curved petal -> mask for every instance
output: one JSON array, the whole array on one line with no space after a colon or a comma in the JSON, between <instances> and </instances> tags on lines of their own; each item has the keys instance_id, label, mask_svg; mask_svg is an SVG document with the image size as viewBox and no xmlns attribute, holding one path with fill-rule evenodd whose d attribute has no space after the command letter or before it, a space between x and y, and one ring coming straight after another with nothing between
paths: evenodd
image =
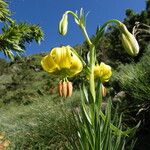
<instances>
[{"instance_id":1,"label":"curved petal","mask_svg":"<svg viewBox=\"0 0 150 150\"><path fill-rule=\"evenodd\" d=\"M61 58L61 48L59 47L55 47L57 48L53 48L50 53L50 55L53 59L53 60L56 64L60 64L61 60L60 62Z\"/></svg>"},{"instance_id":2,"label":"curved petal","mask_svg":"<svg viewBox=\"0 0 150 150\"><path fill-rule=\"evenodd\" d=\"M100 66L98 64L94 66L94 75L95 79L101 76L100 73Z\"/></svg>"},{"instance_id":3,"label":"curved petal","mask_svg":"<svg viewBox=\"0 0 150 150\"><path fill-rule=\"evenodd\" d=\"M71 56L69 49L66 47L62 46L60 49L60 47L54 48L52 49L51 54L50 54L57 65L58 65L60 69L67 68L69 69L71 65L70 63L71 59L70 56L71 58L70 54Z\"/></svg>"},{"instance_id":4,"label":"curved petal","mask_svg":"<svg viewBox=\"0 0 150 150\"><path fill-rule=\"evenodd\" d=\"M69 46L64 47L66 46L62 46L62 54L60 67L63 68L65 68L70 69L71 65L71 56L72 52Z\"/></svg>"},{"instance_id":5,"label":"curved petal","mask_svg":"<svg viewBox=\"0 0 150 150\"><path fill-rule=\"evenodd\" d=\"M99 66L98 64L94 66L94 78L97 79L95 78L100 78L101 82L108 82L110 77L111 77L112 73L111 68L110 66L105 64L106 63L101 62L101 63Z\"/></svg>"},{"instance_id":6,"label":"curved petal","mask_svg":"<svg viewBox=\"0 0 150 150\"><path fill-rule=\"evenodd\" d=\"M103 82L107 82L111 76L112 74L111 67L110 66L105 64L106 63L101 62L100 67L100 71L101 81Z\"/></svg>"},{"instance_id":7,"label":"curved petal","mask_svg":"<svg viewBox=\"0 0 150 150\"><path fill-rule=\"evenodd\" d=\"M77 55L72 52L71 57L71 65L70 70L73 75L74 75L82 71L83 67L81 60L76 56Z\"/></svg>"},{"instance_id":8,"label":"curved petal","mask_svg":"<svg viewBox=\"0 0 150 150\"><path fill-rule=\"evenodd\" d=\"M41 64L44 70L50 73L52 73L58 69L58 67L56 63L55 63L50 55L47 55L42 59Z\"/></svg>"}]
</instances>

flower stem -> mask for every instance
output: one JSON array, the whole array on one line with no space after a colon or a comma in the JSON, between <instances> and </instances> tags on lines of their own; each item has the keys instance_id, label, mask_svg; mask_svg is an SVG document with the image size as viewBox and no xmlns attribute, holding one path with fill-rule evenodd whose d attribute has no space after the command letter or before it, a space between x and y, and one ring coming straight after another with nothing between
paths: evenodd
<instances>
[{"instance_id":1,"label":"flower stem","mask_svg":"<svg viewBox=\"0 0 150 150\"><path fill-rule=\"evenodd\" d=\"M90 77L90 90L95 104L96 95L95 90L94 73L95 59L95 46L93 45L91 46L90 47L90 72L91 70Z\"/></svg>"},{"instance_id":2,"label":"flower stem","mask_svg":"<svg viewBox=\"0 0 150 150\"><path fill-rule=\"evenodd\" d=\"M90 70L90 80L89 78L90 89L91 95L92 93L93 100L95 103L95 97L96 99L95 95L96 97L95 89L94 74L95 59L95 47L91 41L87 33L85 26L81 24L80 27L83 33L90 48L90 64L89 62Z\"/></svg>"},{"instance_id":3,"label":"flower stem","mask_svg":"<svg viewBox=\"0 0 150 150\"><path fill-rule=\"evenodd\" d=\"M87 33L85 26L82 24L81 23L80 27L88 43L90 47L93 45Z\"/></svg>"},{"instance_id":4,"label":"flower stem","mask_svg":"<svg viewBox=\"0 0 150 150\"><path fill-rule=\"evenodd\" d=\"M111 20L110 20L106 22L101 26L99 31L97 35L96 42L95 40L94 44L98 43L98 42L102 35L102 33L107 25L111 23L116 23L114 24L120 25L121 22L119 20L113 19Z\"/></svg>"},{"instance_id":5,"label":"flower stem","mask_svg":"<svg viewBox=\"0 0 150 150\"><path fill-rule=\"evenodd\" d=\"M95 87L94 76L94 72L95 60L96 62L95 57L95 46L91 41L88 35L85 27L84 24L80 23L82 24L79 24L79 26L81 29L83 33L90 48L90 62L89 67L90 65L90 72L91 70L90 75L90 82L89 80L90 86L90 91L92 95L94 103L95 103L96 96ZM101 31L103 31L106 26L110 23L113 23L120 24L120 21L113 19L114 20L110 20L103 24L101 28L100 27L100 31L98 35L97 34L98 38L98 40L101 36Z\"/></svg>"}]
</instances>

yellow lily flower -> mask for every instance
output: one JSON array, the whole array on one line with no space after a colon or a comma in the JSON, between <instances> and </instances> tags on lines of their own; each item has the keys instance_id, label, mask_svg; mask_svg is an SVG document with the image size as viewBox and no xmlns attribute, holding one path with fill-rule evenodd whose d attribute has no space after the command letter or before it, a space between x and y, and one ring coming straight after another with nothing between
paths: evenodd
<instances>
[{"instance_id":1,"label":"yellow lily flower","mask_svg":"<svg viewBox=\"0 0 150 150\"><path fill-rule=\"evenodd\" d=\"M81 61L78 57L72 50L73 48L69 46L63 46L61 47L57 47L52 49L51 52L42 59L41 64L44 70L50 73L57 75L61 75L65 77L70 76L70 77L75 75L82 71L83 66Z\"/></svg>"},{"instance_id":2,"label":"yellow lily flower","mask_svg":"<svg viewBox=\"0 0 150 150\"><path fill-rule=\"evenodd\" d=\"M110 66L105 64L106 63L101 62L100 65L98 64L94 66L94 78L97 79L95 78L100 78L101 82L108 82L110 77L111 77L112 73L111 68Z\"/></svg>"}]
</instances>

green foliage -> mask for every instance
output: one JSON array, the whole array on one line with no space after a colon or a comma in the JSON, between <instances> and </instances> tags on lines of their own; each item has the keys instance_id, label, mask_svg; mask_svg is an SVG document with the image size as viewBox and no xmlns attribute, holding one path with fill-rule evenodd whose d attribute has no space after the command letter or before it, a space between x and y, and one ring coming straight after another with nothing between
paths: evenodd
<instances>
[{"instance_id":1,"label":"green foliage","mask_svg":"<svg viewBox=\"0 0 150 150\"><path fill-rule=\"evenodd\" d=\"M0 75L2 75L4 71L7 66L7 63L5 59L0 59Z\"/></svg>"},{"instance_id":2,"label":"green foliage","mask_svg":"<svg viewBox=\"0 0 150 150\"><path fill-rule=\"evenodd\" d=\"M76 128L72 113L73 108L78 106L79 99L80 95L79 92L75 92L72 98L63 99L54 94L55 95L40 96L36 98L33 99L34 103L25 106L23 105L18 106L13 104L8 106L3 107L0 111L1 116L0 119L1 124L0 125L0 130L3 131L11 142L10 149L20 150L20 149L24 150L49 149L65 149L66 145L70 146L70 143L72 143L77 140Z\"/></svg>"},{"instance_id":3,"label":"green foliage","mask_svg":"<svg viewBox=\"0 0 150 150\"><path fill-rule=\"evenodd\" d=\"M146 49L149 43L150 36L149 32L150 26L149 28L150 23L149 10L149 1L147 1L147 5L145 10L138 14L128 9L126 13L127 17L124 21L130 31L135 35L139 42L140 48L140 53L137 57L133 58L128 56L125 52L123 48L119 39L119 34L118 29L114 27L112 28L108 28L107 34L101 39L99 43L96 47L96 52L97 50L98 58L97 56L98 61L103 61L109 64L114 68L118 68L114 75L113 81L110 83L113 88L114 86L115 92L113 93L117 93L121 91L125 91L126 95L125 100L120 105L120 112L124 112L123 119L124 123L128 126L132 126L136 124L140 120L147 122L145 120L147 112L149 112L150 108L149 101L150 86L149 73L150 75L149 68L149 60L150 56L148 51ZM82 55L86 58L89 47L88 47L86 41L81 48L83 51ZM94 41L96 36L93 36L90 40ZM83 135L88 138L88 132ZM140 113L140 118L139 116Z\"/></svg>"},{"instance_id":4,"label":"green foliage","mask_svg":"<svg viewBox=\"0 0 150 150\"><path fill-rule=\"evenodd\" d=\"M148 47L147 50L147 52L143 54L143 56L137 64L133 63L126 65L120 65L119 69L118 67L119 72L114 73L113 79L115 83L112 83L112 85L116 83L117 83L117 87L118 86L118 84L121 89L122 90L126 91L126 92L130 98L130 100L135 101L135 103L142 102L146 102L150 100L150 81L149 77L150 73L150 53L150 47Z\"/></svg>"},{"instance_id":5,"label":"green foliage","mask_svg":"<svg viewBox=\"0 0 150 150\"><path fill-rule=\"evenodd\" d=\"M56 93L56 88L58 80L53 76L51 76L43 71L41 67L40 62L42 55L38 54L40 55L28 56L30 57L19 59L21 58L15 58L15 62L5 63L7 64L1 67L0 84L0 102L3 103L9 104L10 103L25 104L32 103L34 98L38 97L39 95L50 94L49 89L54 87L53 91L55 91L52 93Z\"/></svg>"},{"instance_id":6,"label":"green foliage","mask_svg":"<svg viewBox=\"0 0 150 150\"><path fill-rule=\"evenodd\" d=\"M150 46L146 47L146 51L141 58L138 63L132 63L123 65L123 64L119 66L117 70L113 72L113 77L110 83L114 90L114 93L119 93L115 95L119 95L120 91L124 91L125 93L125 97L120 101L119 106L119 112L123 112L124 113L123 117L123 121L126 126L132 126L138 122L138 121L142 121L140 128L140 129L137 133L138 139L136 149L140 149L141 147L146 149L150 146L148 142L147 141L149 138L149 126L150 120L149 122L150 110L150 77L149 79L150 71Z\"/></svg>"},{"instance_id":7,"label":"green foliage","mask_svg":"<svg viewBox=\"0 0 150 150\"><path fill-rule=\"evenodd\" d=\"M0 21L2 22L9 21L13 21L10 19L11 13L8 7L8 3L6 1L2 0L0 0Z\"/></svg>"},{"instance_id":8,"label":"green foliage","mask_svg":"<svg viewBox=\"0 0 150 150\"><path fill-rule=\"evenodd\" d=\"M28 43L32 42L34 39L38 44L43 38L43 32L39 26L37 25L31 25L27 23L17 23L13 20L9 17L11 17L11 13L8 7L8 2L7 4L4 0L0 0L0 21L4 23L5 24L3 28L2 27L2 32L0 35L0 43L1 47L0 52L3 52L5 55L6 56L11 59L14 60L14 55L19 55L23 53L25 49L25 44ZM15 51L15 54L14 53Z\"/></svg>"},{"instance_id":9,"label":"green foliage","mask_svg":"<svg viewBox=\"0 0 150 150\"><path fill-rule=\"evenodd\" d=\"M17 55L22 54L24 52L25 48L25 43L29 43L33 41L34 39L38 44L42 40L43 34L43 33L39 26L35 25L31 25L26 23L21 23L19 24L13 23L9 26L7 25L2 28L2 34L0 34L0 38L1 50L5 55L12 59L14 59L14 52L13 54L12 50L16 52Z\"/></svg>"},{"instance_id":10,"label":"green foliage","mask_svg":"<svg viewBox=\"0 0 150 150\"><path fill-rule=\"evenodd\" d=\"M1 59L0 62L0 111L1 115L0 120L0 130L5 132L11 143L10 149L26 149L24 150L33 149L64 149L76 147L75 142L78 146L80 141L79 141L75 124L71 111L75 108L78 112L79 108L80 92L75 92L72 98L67 99L65 103L61 103L63 100L56 95L56 86L58 82L57 78L46 73L41 69L40 60L44 54L40 54L20 59L19 57L15 57L15 62L8 63ZM132 31L136 21L143 23L135 29L141 34L137 34L137 37L140 42L141 50L140 49L141 55L135 58L128 57L124 51L119 40L119 34L115 28L109 28L107 34L100 41L97 47L98 61L103 61L112 65L112 67L117 68L117 71L113 73L114 75L111 84L115 91L113 92L117 93L124 90L126 94L126 100L120 103L119 110L124 113L123 118L123 122L126 127L130 126L138 122L140 119L145 121L149 116L145 117L143 112L149 112L150 82L149 76L150 72L149 68L150 66L150 48L145 48L149 42L149 37L142 31L146 29L148 31L150 23L149 10L149 1L147 1L147 6L145 10L138 14L131 10L127 10L126 15L125 23L128 27L130 31ZM9 20L10 14L7 4L0 6L7 9L0 19L2 21L9 21L3 28L0 37L1 51L11 58L13 58L14 52L21 54L25 48L25 44L34 41L38 42L42 39L43 34L39 26L23 23L18 24ZM91 134L88 130L82 130L83 134L83 138L88 138L89 142L84 144L90 144L91 142L90 136L96 135L99 138L95 141L105 149L109 149L113 148L117 150L117 146L124 147L126 139L124 136L114 134L111 123L113 124L121 130L125 127L120 125L121 117L119 118L108 105L106 112L102 112L107 116L105 117L101 114L101 118L98 123L97 126L100 130ZM83 44L76 47L85 60L87 60L87 55L89 47L85 41ZM81 75L77 80L74 80L74 83L78 89L79 84L86 78ZM88 102L85 102L84 109L80 111L84 111L84 117L89 116L89 111L86 106ZM111 110L115 115L109 116ZM146 132L149 131L149 125L146 129ZM94 36L90 39L94 42ZM83 126L86 126L86 122L83 122ZM97 145L95 143L95 149L98 149ZM135 143L130 143L132 147ZM138 114L142 114L140 118ZM50 89L52 90L50 94Z\"/></svg>"},{"instance_id":11,"label":"green foliage","mask_svg":"<svg viewBox=\"0 0 150 150\"><path fill-rule=\"evenodd\" d=\"M149 10L150 4L149 6L149 1L147 1L146 6L146 10L144 10L140 13L136 13L132 10L131 9L127 9L126 13L127 17L124 19L124 23L132 34L133 31L133 33L136 37L139 43L140 47L140 52L138 56L133 58L133 57L128 56L123 47L119 38L120 34L117 27L108 27L107 32L100 40L100 41L97 45L97 50L98 60L100 60L104 61L109 64L113 67L116 68L122 63L124 64L133 62L138 62L142 55L145 51L145 49L148 45L150 37L149 31L150 21ZM91 40L95 40L95 37L97 36L93 36ZM96 34L98 33L97 31Z\"/></svg>"},{"instance_id":12,"label":"green foliage","mask_svg":"<svg viewBox=\"0 0 150 150\"><path fill-rule=\"evenodd\" d=\"M128 136L132 134L134 134L135 130L137 129L139 125L138 124L135 128L126 130L127 131L122 131L123 128L121 124L121 114L119 118L116 111L114 115L112 114L111 116L111 105L109 100L107 106L105 113L105 114L101 111L102 101L101 89L101 85L100 80L97 84L96 101L93 100L89 90L83 85L81 92L81 110L79 110L75 113L75 117L77 122L78 128L79 144L74 144L76 145L72 148L74 149L85 150L83 149L90 150L110 150L108 149L120 150L125 149L126 145L126 144L128 145L128 149L132 149L134 147L133 144L133 140L130 146L126 142L126 141L129 137ZM111 119L112 116L115 119Z\"/></svg>"},{"instance_id":13,"label":"green foliage","mask_svg":"<svg viewBox=\"0 0 150 150\"><path fill-rule=\"evenodd\" d=\"M42 55L35 55L25 58L15 58L15 62L6 63L5 71L3 73L0 77L2 78L0 85L4 88L1 91L1 115L0 120L2 123L0 127L0 130L5 131L9 138L12 143L10 148L13 149L57 149L61 148L65 149L67 145L67 147L71 148L75 140L78 143L75 124L70 109L72 110L74 108L78 109L79 102L80 98L80 92L75 92L72 98L67 99L66 104L60 104L61 98L57 97L54 91L54 96L49 93L49 87L56 87L58 80L54 77L46 73L41 69L40 62L41 59L44 54ZM118 139L112 132L112 130L110 130L112 136L113 142ZM63 114L64 112L67 113L67 119ZM17 104L21 104L20 106Z\"/></svg>"}]
</instances>

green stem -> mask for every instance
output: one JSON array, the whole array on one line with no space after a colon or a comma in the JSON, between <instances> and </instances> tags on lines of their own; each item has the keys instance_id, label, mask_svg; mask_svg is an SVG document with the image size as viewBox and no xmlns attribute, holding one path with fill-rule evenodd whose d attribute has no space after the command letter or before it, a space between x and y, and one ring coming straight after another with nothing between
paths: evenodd
<instances>
[{"instance_id":1,"label":"green stem","mask_svg":"<svg viewBox=\"0 0 150 150\"><path fill-rule=\"evenodd\" d=\"M95 59L95 47L91 41L87 33L86 29L84 25L80 24L80 27L83 33L90 48L90 65L89 63L90 69L90 77L89 81L90 85L90 91L92 95L94 102L95 102L96 95L95 90L94 74Z\"/></svg>"},{"instance_id":2,"label":"green stem","mask_svg":"<svg viewBox=\"0 0 150 150\"><path fill-rule=\"evenodd\" d=\"M123 131L118 128L111 123L110 122L110 128L115 132L113 133L120 135L118 134L122 135L127 136L129 135L126 133L128 131ZM105 123L106 117L100 109L100 115L102 118Z\"/></svg>"},{"instance_id":3,"label":"green stem","mask_svg":"<svg viewBox=\"0 0 150 150\"><path fill-rule=\"evenodd\" d=\"M77 21L79 23L77 23L79 26L84 35L86 40L90 47L90 65L89 63L91 73L90 74L90 82L89 80L90 86L90 90L94 101L95 103L95 96L96 98L95 94L96 96L95 92L95 88L94 75L95 58L95 47L93 43L91 41L87 33L86 29L84 25L80 20L77 15L77 14L71 11L66 11L67 14L71 14Z\"/></svg>"},{"instance_id":4,"label":"green stem","mask_svg":"<svg viewBox=\"0 0 150 150\"><path fill-rule=\"evenodd\" d=\"M108 24L113 23L117 23L115 24L120 25L121 22L120 21L116 19L111 19L113 20L110 20L106 22L102 25L101 30L103 30Z\"/></svg>"},{"instance_id":5,"label":"green stem","mask_svg":"<svg viewBox=\"0 0 150 150\"><path fill-rule=\"evenodd\" d=\"M73 15L74 18L78 20L79 20L79 19L76 13L75 13L71 11L66 11L67 14L69 14Z\"/></svg>"},{"instance_id":6,"label":"green stem","mask_svg":"<svg viewBox=\"0 0 150 150\"><path fill-rule=\"evenodd\" d=\"M86 40L91 48L92 44L93 45L87 33L85 26L81 24L80 27L86 39Z\"/></svg>"},{"instance_id":7,"label":"green stem","mask_svg":"<svg viewBox=\"0 0 150 150\"><path fill-rule=\"evenodd\" d=\"M90 48L90 72L91 70L90 77L90 82L89 80L90 84L90 90L95 104L96 95L95 90L94 73L95 59L95 47L93 44Z\"/></svg>"},{"instance_id":8,"label":"green stem","mask_svg":"<svg viewBox=\"0 0 150 150\"><path fill-rule=\"evenodd\" d=\"M86 39L86 40L90 47L90 65L89 63L90 67L90 72L91 70L90 77L90 90L93 97L94 103L96 98L95 95L96 95L95 90L94 74L95 58L95 46L91 41L87 33L85 26L82 24L79 25L79 26L81 29ZM110 20L103 24L101 28L100 27L100 31L97 36L98 38L96 39L100 40L99 39L102 35L101 33L104 29L109 23L113 23L120 24L120 21L113 19L114 20ZM77 16L75 14L71 14L74 15L76 18L77 20Z\"/></svg>"},{"instance_id":9,"label":"green stem","mask_svg":"<svg viewBox=\"0 0 150 150\"><path fill-rule=\"evenodd\" d=\"M111 20L110 20L106 22L101 26L99 31L97 35L97 41L96 39L95 43L99 43L98 42L102 35L102 33L107 25L111 23L117 23L115 24L120 25L121 22L119 20L113 19Z\"/></svg>"}]
</instances>

